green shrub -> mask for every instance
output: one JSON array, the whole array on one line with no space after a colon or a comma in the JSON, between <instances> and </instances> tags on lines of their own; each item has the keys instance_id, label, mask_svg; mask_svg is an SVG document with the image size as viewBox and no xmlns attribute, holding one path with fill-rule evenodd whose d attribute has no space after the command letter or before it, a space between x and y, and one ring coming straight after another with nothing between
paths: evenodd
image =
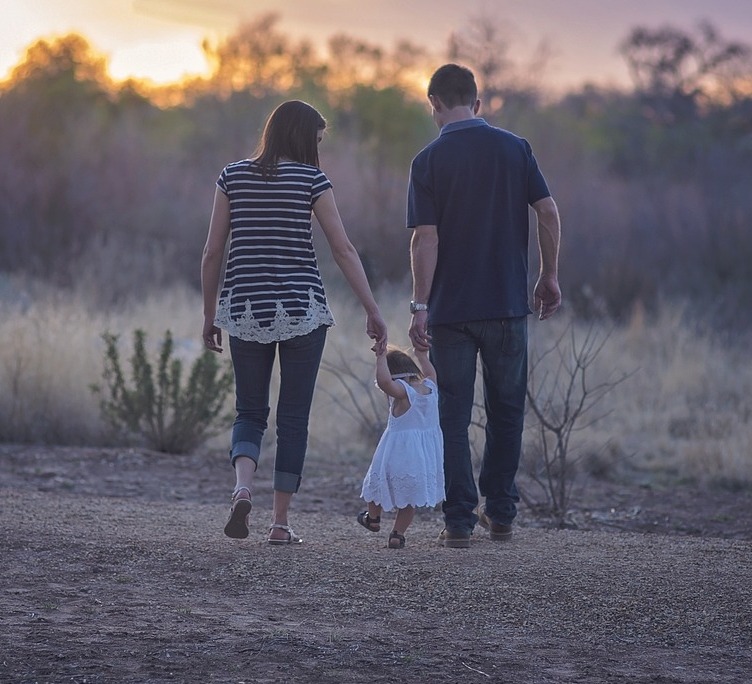
<instances>
[{"instance_id":1,"label":"green shrub","mask_svg":"<svg viewBox=\"0 0 752 684\"><path fill-rule=\"evenodd\" d=\"M186 386L182 382L183 365L181 360L173 357L174 345L171 331L167 331L157 360L156 377L146 351L146 335L143 330L135 330L133 352L130 362L131 368L130 386L126 381L121 365L118 347L118 336L106 332L101 336L106 344L103 375L104 386L92 385L91 390L101 397L100 407L104 418L118 435L127 439L138 438L155 450L170 453L186 453L202 444L231 419L223 410L229 393L233 386L232 368L222 370L215 354L206 350L194 361Z\"/></svg>"}]
</instances>

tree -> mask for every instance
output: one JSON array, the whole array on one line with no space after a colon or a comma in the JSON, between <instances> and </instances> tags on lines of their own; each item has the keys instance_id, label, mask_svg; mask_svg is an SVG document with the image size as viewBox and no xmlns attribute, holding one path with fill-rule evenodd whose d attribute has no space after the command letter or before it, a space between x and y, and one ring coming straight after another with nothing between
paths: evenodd
<instances>
[{"instance_id":1,"label":"tree","mask_svg":"<svg viewBox=\"0 0 752 684\"><path fill-rule=\"evenodd\" d=\"M520 64L510 56L512 45L510 29L489 16L480 15L471 19L466 26L450 34L448 45L449 60L461 62L473 69L479 83L479 94L482 104L482 113L487 118L498 117L503 110L507 120L512 110L524 109L537 102L540 79L549 57L549 50L545 43L538 45L527 64Z\"/></svg>"},{"instance_id":2,"label":"tree","mask_svg":"<svg viewBox=\"0 0 752 684\"><path fill-rule=\"evenodd\" d=\"M32 84L40 80L50 82L58 81L67 76L74 81L84 84L98 84L100 87L111 83L107 71L106 59L95 52L84 37L74 32L58 38L41 39L33 43L26 51L24 59L11 72L10 87L16 87L20 84Z\"/></svg>"},{"instance_id":3,"label":"tree","mask_svg":"<svg viewBox=\"0 0 752 684\"><path fill-rule=\"evenodd\" d=\"M654 29L635 27L619 47L626 62L637 91L656 118L664 124L694 118L700 107L714 101L726 101L737 99L739 79L744 75L748 78L752 73L752 51L748 45L738 42L724 40L712 24L706 21L698 23L696 36L671 26Z\"/></svg>"},{"instance_id":4,"label":"tree","mask_svg":"<svg viewBox=\"0 0 752 684\"><path fill-rule=\"evenodd\" d=\"M208 60L214 66L210 82L213 88L225 96L236 91L247 90L260 97L302 89L312 80L319 80L323 72L321 65L310 42L305 40L294 43L289 37L277 30L278 14L270 13L241 26L238 31L216 45L204 40L203 48Z\"/></svg>"},{"instance_id":5,"label":"tree","mask_svg":"<svg viewBox=\"0 0 752 684\"><path fill-rule=\"evenodd\" d=\"M424 99L423 84L425 74L429 69L428 54L425 49L405 40L397 42L394 49L390 51L382 47L342 34L331 37L328 43L328 58L326 68L326 86L336 97L338 93L347 93L356 87L370 87L378 89L394 88L404 92L408 96L413 95Z\"/></svg>"},{"instance_id":6,"label":"tree","mask_svg":"<svg viewBox=\"0 0 752 684\"><path fill-rule=\"evenodd\" d=\"M82 181L74 169L81 159L76 156L77 142L82 142L81 149L97 149L99 133L112 120L111 84L106 74L106 62L81 35L71 34L54 39L37 41L28 48L23 61L13 69L10 79L0 93L0 120L4 121L0 135L0 158L11 161L0 168L0 242L3 248L1 265L11 270L26 265L38 275L52 275L54 262L60 264L79 252L91 227L70 189Z\"/></svg>"}]
</instances>

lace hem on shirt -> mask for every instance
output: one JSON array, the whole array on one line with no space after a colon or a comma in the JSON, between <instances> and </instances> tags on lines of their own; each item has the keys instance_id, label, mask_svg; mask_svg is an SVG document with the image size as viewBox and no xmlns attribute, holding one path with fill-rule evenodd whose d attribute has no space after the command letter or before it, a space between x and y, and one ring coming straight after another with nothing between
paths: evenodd
<instances>
[{"instance_id":1,"label":"lace hem on shirt","mask_svg":"<svg viewBox=\"0 0 752 684\"><path fill-rule=\"evenodd\" d=\"M335 321L327 305L316 300L312 289L310 289L308 307L304 317L293 317L288 314L280 301L277 302L275 316L271 324L262 326L253 315L250 299L246 299L243 312L233 317L230 311L232 291L220 299L214 324L227 331L230 336L246 341L265 343L277 342L308 334L323 325L333 326Z\"/></svg>"}]
</instances>

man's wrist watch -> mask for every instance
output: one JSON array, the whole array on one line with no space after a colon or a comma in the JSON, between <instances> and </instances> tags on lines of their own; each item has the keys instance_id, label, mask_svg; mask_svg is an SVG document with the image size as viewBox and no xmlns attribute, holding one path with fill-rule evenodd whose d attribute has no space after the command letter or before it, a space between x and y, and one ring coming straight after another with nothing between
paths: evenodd
<instances>
[{"instance_id":1,"label":"man's wrist watch","mask_svg":"<svg viewBox=\"0 0 752 684\"><path fill-rule=\"evenodd\" d=\"M423 303L418 303L414 301L410 301L410 313L413 314L420 311L428 311L428 305Z\"/></svg>"}]
</instances>

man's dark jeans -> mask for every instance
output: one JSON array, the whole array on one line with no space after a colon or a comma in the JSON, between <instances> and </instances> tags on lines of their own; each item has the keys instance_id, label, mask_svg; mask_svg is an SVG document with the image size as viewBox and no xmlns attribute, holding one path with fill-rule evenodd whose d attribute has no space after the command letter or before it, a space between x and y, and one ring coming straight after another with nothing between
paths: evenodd
<instances>
[{"instance_id":1,"label":"man's dark jeans","mask_svg":"<svg viewBox=\"0 0 752 684\"><path fill-rule=\"evenodd\" d=\"M478 483L481 495L486 498L486 512L493 522L509 525L516 516L519 497L515 482L520 456L527 382L527 317L519 317L430 326L432 339L431 358L438 375L440 418L444 441L444 466L446 486L446 498L443 507L446 528L454 531L471 532L477 522L478 491L474 479L468 433L472 415L478 354L481 359L486 423L485 436L486 440Z\"/></svg>"},{"instance_id":2,"label":"man's dark jeans","mask_svg":"<svg viewBox=\"0 0 752 684\"><path fill-rule=\"evenodd\" d=\"M307 446L309 417L317 375L325 343L327 327L322 326L308 334L275 343L263 344L230 337L230 347L235 375L237 416L233 425L231 459L232 464L238 456L246 456L258 463L262 440L270 411L269 400L271 375L277 349L279 350L280 379L279 395L276 412L277 434L277 447L273 478L274 490L296 493L300 484Z\"/></svg>"}]
</instances>

